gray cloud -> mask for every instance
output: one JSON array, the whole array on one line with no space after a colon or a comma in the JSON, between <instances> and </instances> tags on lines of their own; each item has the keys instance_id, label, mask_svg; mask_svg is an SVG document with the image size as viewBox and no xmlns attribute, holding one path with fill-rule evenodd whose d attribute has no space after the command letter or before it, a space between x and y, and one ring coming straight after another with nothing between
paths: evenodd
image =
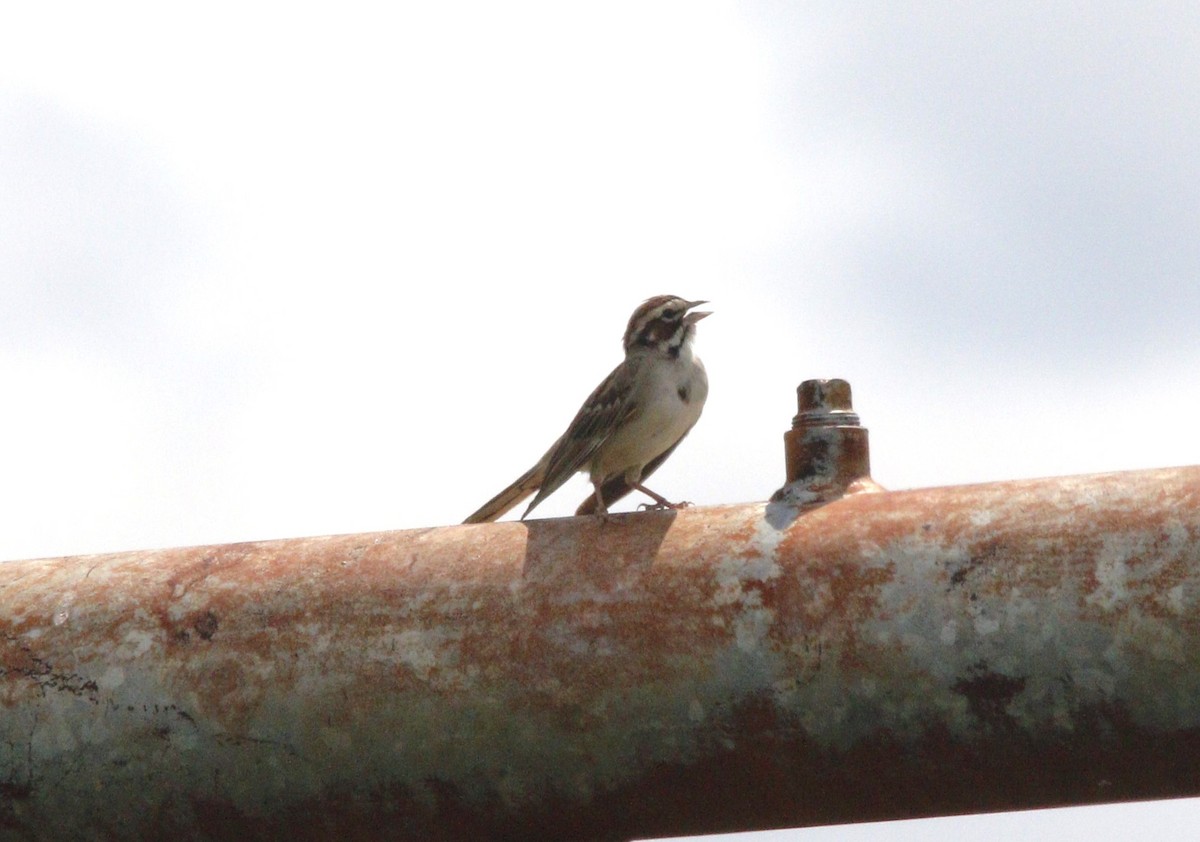
<instances>
[{"instance_id":1,"label":"gray cloud","mask_svg":"<svg viewBox=\"0 0 1200 842\"><path fill-rule=\"evenodd\" d=\"M5 280L0 296L0 346L29 350L38 347L77 348L81 353L136 355L161 352L162 337L157 331L163 310L183 286L180 276L199 253L198 235L187 204L167 183L164 167L135 138L118 136L34 97L20 97L0 103L0 193L0 272Z\"/></svg>"},{"instance_id":2,"label":"gray cloud","mask_svg":"<svg viewBox=\"0 0 1200 842\"><path fill-rule=\"evenodd\" d=\"M907 345L946 345L967 356L1005 354L1012 359L1083 367L1161 346L1197 347L1194 328L1200 309L1200 166L1194 153L1200 134L1200 15L1185 4L1119 7L1042 4L896 6L878 3L852 20L843 6L773 7L755 20L772 60L780 142L800 165L793 188L806 194L804 158L863 160L878 170L859 193L836 197L853 211L834 258L847 305ZM803 276L807 253L780 251L779 264Z\"/></svg>"}]
</instances>

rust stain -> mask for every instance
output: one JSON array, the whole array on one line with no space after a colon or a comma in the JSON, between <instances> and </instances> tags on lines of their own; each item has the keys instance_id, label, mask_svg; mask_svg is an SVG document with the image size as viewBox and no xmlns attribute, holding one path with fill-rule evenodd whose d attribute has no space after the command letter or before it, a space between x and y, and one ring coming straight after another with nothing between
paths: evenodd
<instances>
[{"instance_id":1,"label":"rust stain","mask_svg":"<svg viewBox=\"0 0 1200 842\"><path fill-rule=\"evenodd\" d=\"M1200 783L1200 468L882 493L853 493L778 519L779 503L254 543L0 564L0 704L0 828L54 827L66 839L95 819L144 834L377 838L381 827L411 838L599 838L702 832L1116 798L1196 794Z\"/></svg>"},{"instance_id":2,"label":"rust stain","mask_svg":"<svg viewBox=\"0 0 1200 842\"><path fill-rule=\"evenodd\" d=\"M1025 690L1026 682L1024 678L1004 675L990 670L985 662L979 662L971 667L967 676L954 683L952 689L963 696L967 701L972 713L982 722L990 727L1011 727L1013 723L1007 712L1008 705L1017 695Z\"/></svg>"}]
</instances>

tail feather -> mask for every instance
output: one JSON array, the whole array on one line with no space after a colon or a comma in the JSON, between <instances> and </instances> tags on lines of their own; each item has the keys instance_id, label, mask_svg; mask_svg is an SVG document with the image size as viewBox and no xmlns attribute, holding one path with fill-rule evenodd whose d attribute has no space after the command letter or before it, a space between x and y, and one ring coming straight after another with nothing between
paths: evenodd
<instances>
[{"instance_id":1,"label":"tail feather","mask_svg":"<svg viewBox=\"0 0 1200 842\"><path fill-rule=\"evenodd\" d=\"M470 515L463 523L467 524L491 522L496 520L537 491L542 482L542 467L540 463L532 468Z\"/></svg>"}]
</instances>

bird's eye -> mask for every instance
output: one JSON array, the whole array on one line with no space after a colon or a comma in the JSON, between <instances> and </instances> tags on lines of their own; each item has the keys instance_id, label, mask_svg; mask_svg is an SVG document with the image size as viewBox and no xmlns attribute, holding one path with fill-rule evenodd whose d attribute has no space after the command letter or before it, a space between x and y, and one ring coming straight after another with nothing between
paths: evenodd
<instances>
[{"instance_id":1,"label":"bird's eye","mask_svg":"<svg viewBox=\"0 0 1200 842\"><path fill-rule=\"evenodd\" d=\"M662 311L661 315L664 319L668 320L672 320L676 318L680 311L674 308L669 308Z\"/></svg>"}]
</instances>

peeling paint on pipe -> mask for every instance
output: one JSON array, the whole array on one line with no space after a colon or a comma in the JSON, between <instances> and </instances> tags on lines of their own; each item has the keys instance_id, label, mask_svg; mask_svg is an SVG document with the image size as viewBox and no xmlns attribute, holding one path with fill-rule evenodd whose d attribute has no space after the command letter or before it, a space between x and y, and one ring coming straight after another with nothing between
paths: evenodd
<instances>
[{"instance_id":1,"label":"peeling paint on pipe","mask_svg":"<svg viewBox=\"0 0 1200 842\"><path fill-rule=\"evenodd\" d=\"M1200 467L846 496L796 516L769 518L765 504L417 530L0 564L0 833L4 838L603 839L790 826L1200 793Z\"/></svg>"}]
</instances>

